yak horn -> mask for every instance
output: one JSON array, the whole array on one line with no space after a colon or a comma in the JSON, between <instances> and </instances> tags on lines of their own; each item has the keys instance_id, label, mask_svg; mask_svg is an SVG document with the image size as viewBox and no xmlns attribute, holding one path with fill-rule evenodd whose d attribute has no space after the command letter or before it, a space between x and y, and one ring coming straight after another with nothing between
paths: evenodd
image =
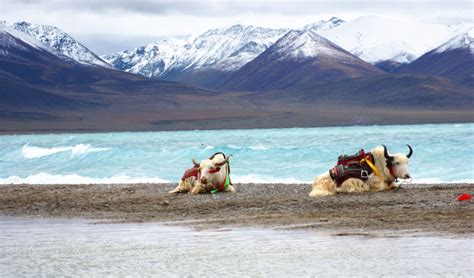
<instances>
[{"instance_id":1,"label":"yak horn","mask_svg":"<svg viewBox=\"0 0 474 278\"><path fill-rule=\"evenodd\" d=\"M413 151L412 147L408 144L407 145L409 149L409 153L407 154L407 158L410 158L412 156L413 152Z\"/></svg>"},{"instance_id":2,"label":"yak horn","mask_svg":"<svg viewBox=\"0 0 474 278\"><path fill-rule=\"evenodd\" d=\"M200 165L200 163L199 162L194 159L196 158L192 158L192 163L193 161L194 166L199 167Z\"/></svg>"},{"instance_id":3,"label":"yak horn","mask_svg":"<svg viewBox=\"0 0 474 278\"><path fill-rule=\"evenodd\" d=\"M229 156L225 158L222 162L215 163L215 166L218 167L223 166L221 165L227 164L231 156L230 154Z\"/></svg>"},{"instance_id":4,"label":"yak horn","mask_svg":"<svg viewBox=\"0 0 474 278\"><path fill-rule=\"evenodd\" d=\"M384 145L382 145L384 149L384 157L387 159L393 159L393 156L389 155L388 152L387 147Z\"/></svg>"}]
</instances>

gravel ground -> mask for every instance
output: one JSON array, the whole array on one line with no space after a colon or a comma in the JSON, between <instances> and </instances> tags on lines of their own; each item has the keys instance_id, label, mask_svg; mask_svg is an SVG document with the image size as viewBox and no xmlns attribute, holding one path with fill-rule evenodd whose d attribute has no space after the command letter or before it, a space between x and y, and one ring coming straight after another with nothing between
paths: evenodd
<instances>
[{"instance_id":1,"label":"gravel ground","mask_svg":"<svg viewBox=\"0 0 474 278\"><path fill-rule=\"evenodd\" d=\"M101 185L0 185L0 214L11 216L78 218L94 219L103 222L163 222L174 225L191 225L197 228L245 227L263 227L289 229L307 229L336 231L341 234L355 234L376 231L388 231L414 233L473 236L473 200L458 202L457 197L463 193L473 193L474 184L410 185L395 191L345 194L316 198L306 196L312 187L308 184L235 184L237 193L221 193L213 195L208 194L195 196L187 194L171 195L166 192L174 188L177 184L103 184Z\"/></svg>"}]
</instances>

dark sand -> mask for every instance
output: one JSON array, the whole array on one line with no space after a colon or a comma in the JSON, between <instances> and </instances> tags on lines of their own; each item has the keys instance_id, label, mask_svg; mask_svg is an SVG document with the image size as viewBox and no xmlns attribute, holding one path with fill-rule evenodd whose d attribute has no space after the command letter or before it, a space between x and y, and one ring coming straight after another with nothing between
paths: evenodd
<instances>
[{"instance_id":1,"label":"dark sand","mask_svg":"<svg viewBox=\"0 0 474 278\"><path fill-rule=\"evenodd\" d=\"M266 227L270 228L326 230L337 231L340 235L380 231L389 231L411 233L456 235L474 235L473 220L474 204L473 200L460 202L456 199L462 193L474 193L474 184L410 185L395 191L346 194L310 199L307 195L311 188L309 184L298 185L278 184L235 184L237 193L222 193L214 195L199 195L195 196L187 194L171 195L167 193L176 184L137 184L135 185L0 185L0 215L15 216L83 218L111 222L164 222L176 225L190 225L200 228L231 227Z\"/></svg>"}]
</instances>

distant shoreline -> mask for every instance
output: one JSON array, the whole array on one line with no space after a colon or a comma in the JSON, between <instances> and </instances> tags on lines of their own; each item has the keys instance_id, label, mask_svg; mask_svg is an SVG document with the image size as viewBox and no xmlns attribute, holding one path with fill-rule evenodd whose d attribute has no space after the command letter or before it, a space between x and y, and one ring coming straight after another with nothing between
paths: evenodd
<instances>
[{"instance_id":1,"label":"distant shoreline","mask_svg":"<svg viewBox=\"0 0 474 278\"><path fill-rule=\"evenodd\" d=\"M352 124L330 125L306 126L277 127L233 127L223 129L219 128L210 128L198 129L194 128L182 129L155 129L133 130L96 129L75 129L53 130L47 130L15 131L0 131L0 136L7 135L32 135L55 134L63 134L68 133L77 134L100 133L115 133L138 132L164 132L187 131L203 131L226 130L243 130L266 129L280 129L313 128L325 128L348 127L356 127L379 126L413 125L458 124L473 124L474 121L467 121L439 122L408 123L393 123L371 124Z\"/></svg>"},{"instance_id":2,"label":"distant shoreline","mask_svg":"<svg viewBox=\"0 0 474 278\"><path fill-rule=\"evenodd\" d=\"M189 194L171 195L167 193L176 184L101 184L99 185L0 185L0 214L7 216L22 216L46 218L52 217L67 218L81 218L116 223L159 222L180 225L188 225L200 228L227 227L260 227L294 229L329 230L344 234L371 232L388 230L403 233L415 233L466 236L474 236L474 226L471 221L474 214L474 201L458 202L457 197L462 193L473 193L474 184L409 185L397 191L348 194L341 194L320 198L309 198L307 195L312 186L308 184L235 184L237 194L225 193L213 195L206 194L194 196Z\"/></svg>"}]
</instances>

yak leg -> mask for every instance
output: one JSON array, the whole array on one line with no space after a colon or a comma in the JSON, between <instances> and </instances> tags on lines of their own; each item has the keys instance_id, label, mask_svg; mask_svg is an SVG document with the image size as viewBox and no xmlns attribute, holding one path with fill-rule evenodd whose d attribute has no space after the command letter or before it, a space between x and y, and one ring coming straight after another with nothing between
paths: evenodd
<instances>
[{"instance_id":1,"label":"yak leg","mask_svg":"<svg viewBox=\"0 0 474 278\"><path fill-rule=\"evenodd\" d=\"M196 183L190 192L192 194L196 194L194 195L201 193L205 191L205 189L201 183L200 182L196 182Z\"/></svg>"},{"instance_id":2,"label":"yak leg","mask_svg":"<svg viewBox=\"0 0 474 278\"><path fill-rule=\"evenodd\" d=\"M310 197L315 197L322 196L333 195L336 193L335 188L336 188L336 184L331 178L328 173L324 173L316 178L313 183L312 191L309 194Z\"/></svg>"},{"instance_id":3,"label":"yak leg","mask_svg":"<svg viewBox=\"0 0 474 278\"><path fill-rule=\"evenodd\" d=\"M195 179L194 177L190 177L182 181L181 181L175 189L171 191L169 191L170 194L185 193L189 192L193 187L194 181L195 183Z\"/></svg>"},{"instance_id":4,"label":"yak leg","mask_svg":"<svg viewBox=\"0 0 474 278\"><path fill-rule=\"evenodd\" d=\"M354 192L364 192L369 191L370 187L367 183L359 179L354 178L350 178L341 184L342 185L335 190L338 192L343 192L347 193Z\"/></svg>"},{"instance_id":5,"label":"yak leg","mask_svg":"<svg viewBox=\"0 0 474 278\"><path fill-rule=\"evenodd\" d=\"M370 186L370 191L380 191L389 189L391 185L389 185L382 179L376 176L372 177L369 182Z\"/></svg>"},{"instance_id":6,"label":"yak leg","mask_svg":"<svg viewBox=\"0 0 474 278\"><path fill-rule=\"evenodd\" d=\"M224 191L227 192L235 193L236 192L234 187L232 185L228 185L227 189L226 187Z\"/></svg>"},{"instance_id":7,"label":"yak leg","mask_svg":"<svg viewBox=\"0 0 474 278\"><path fill-rule=\"evenodd\" d=\"M394 182L393 181L390 185L389 183L387 188L388 190L397 189L401 186L401 184L397 184Z\"/></svg>"},{"instance_id":8,"label":"yak leg","mask_svg":"<svg viewBox=\"0 0 474 278\"><path fill-rule=\"evenodd\" d=\"M179 191L179 187L178 189L179 185L178 187L173 190L172 190L167 193L171 194L175 194L180 193Z\"/></svg>"},{"instance_id":9,"label":"yak leg","mask_svg":"<svg viewBox=\"0 0 474 278\"><path fill-rule=\"evenodd\" d=\"M171 194L183 193L187 192L186 188L185 187L185 181L180 181L177 187L174 190L167 192Z\"/></svg>"}]
</instances>

